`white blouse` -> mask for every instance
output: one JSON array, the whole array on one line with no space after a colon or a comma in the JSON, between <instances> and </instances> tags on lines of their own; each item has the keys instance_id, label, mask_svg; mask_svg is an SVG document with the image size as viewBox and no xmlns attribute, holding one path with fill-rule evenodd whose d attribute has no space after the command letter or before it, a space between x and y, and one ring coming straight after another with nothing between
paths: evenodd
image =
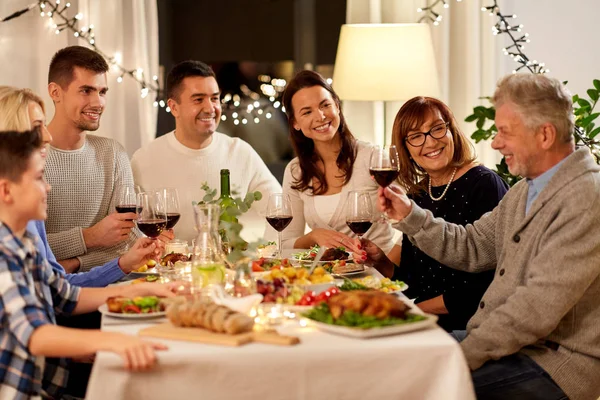
<instances>
[{"instance_id":1,"label":"white blouse","mask_svg":"<svg viewBox=\"0 0 600 400\"><path fill-rule=\"evenodd\" d=\"M333 213L328 219L327 215L321 216L320 198L330 198L330 196L313 196L310 190L302 192L290 188L301 174L297 157L286 166L283 182L283 192L289 195L292 205L293 220L290 224L282 233L283 248L293 248L296 240L305 233L305 227L307 223L310 229L322 228L337 231L352 237L357 237L346 224L346 204L349 192L353 190L368 190L371 194L371 198L375 219L380 215L377 209L377 194L378 184L371 179L369 169L370 158L373 145L358 140L357 145L358 150L351 177L348 183L343 186ZM363 236L376 244L387 254L394 245L393 239L394 231L390 224L373 223L372 228Z\"/></svg>"},{"instance_id":2,"label":"white blouse","mask_svg":"<svg viewBox=\"0 0 600 400\"><path fill-rule=\"evenodd\" d=\"M330 195L322 195L314 196L315 209L319 217L325 222L329 223L336 210L341 197L341 193Z\"/></svg>"}]
</instances>

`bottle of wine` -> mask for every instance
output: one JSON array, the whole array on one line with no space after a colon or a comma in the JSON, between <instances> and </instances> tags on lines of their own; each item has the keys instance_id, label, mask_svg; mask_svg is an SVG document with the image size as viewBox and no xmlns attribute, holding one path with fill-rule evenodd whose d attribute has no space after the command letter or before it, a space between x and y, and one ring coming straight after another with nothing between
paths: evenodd
<instances>
[{"instance_id":1,"label":"bottle of wine","mask_svg":"<svg viewBox=\"0 0 600 400\"><path fill-rule=\"evenodd\" d=\"M237 218L228 214L223 212L230 206L235 206L235 202L230 193L230 171L227 169L222 169L220 172L220 191L219 204L221 207L221 213L220 220L230 222L238 222Z\"/></svg>"}]
</instances>

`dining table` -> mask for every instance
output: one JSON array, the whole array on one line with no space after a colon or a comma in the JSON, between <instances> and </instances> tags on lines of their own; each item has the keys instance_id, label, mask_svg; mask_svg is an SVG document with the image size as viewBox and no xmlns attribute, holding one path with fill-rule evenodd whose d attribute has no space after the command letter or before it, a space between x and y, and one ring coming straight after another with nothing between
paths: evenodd
<instances>
[{"instance_id":1,"label":"dining table","mask_svg":"<svg viewBox=\"0 0 600 400\"><path fill-rule=\"evenodd\" d=\"M468 400L475 399L470 372L458 342L436 325L426 329L391 336L363 339L341 336L322 331L301 319L290 319L276 329L280 334L299 337L300 343L293 346L253 343L233 347L182 341L147 338L167 345L168 349L157 353L159 362L151 371L132 372L125 369L121 358L113 353L99 352L96 357L86 395L88 400L221 399L271 399L275 400L360 399L423 399ZM166 322L166 318L147 320L119 319L103 315L101 330L137 335L140 330ZM365 273L381 277L372 267Z\"/></svg>"}]
</instances>

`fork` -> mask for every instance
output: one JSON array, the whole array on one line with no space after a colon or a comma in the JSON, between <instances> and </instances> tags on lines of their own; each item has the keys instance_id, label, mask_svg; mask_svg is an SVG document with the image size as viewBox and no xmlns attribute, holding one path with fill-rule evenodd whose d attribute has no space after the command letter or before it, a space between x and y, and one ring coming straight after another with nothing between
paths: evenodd
<instances>
[{"instance_id":1,"label":"fork","mask_svg":"<svg viewBox=\"0 0 600 400\"><path fill-rule=\"evenodd\" d=\"M312 275L313 272L316 267L321 259L324 253L327 248L325 246L321 246L314 259L312 263L309 271L308 276Z\"/></svg>"}]
</instances>

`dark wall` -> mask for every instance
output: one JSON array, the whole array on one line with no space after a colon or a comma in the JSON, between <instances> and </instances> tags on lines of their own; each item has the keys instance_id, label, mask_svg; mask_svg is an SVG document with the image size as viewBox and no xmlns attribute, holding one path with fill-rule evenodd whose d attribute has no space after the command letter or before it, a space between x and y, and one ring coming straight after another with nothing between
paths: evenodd
<instances>
[{"instance_id":1,"label":"dark wall","mask_svg":"<svg viewBox=\"0 0 600 400\"><path fill-rule=\"evenodd\" d=\"M157 0L159 17L159 53L160 63L164 68L165 77L174 64L187 59L197 59L210 64L237 61L275 62L294 59L294 2L303 2L312 0ZM340 29L345 20L346 0L315 0L315 21L316 31L315 40L315 64L334 64ZM163 111L159 113L158 128L158 136L175 128L171 115Z\"/></svg>"}]
</instances>

